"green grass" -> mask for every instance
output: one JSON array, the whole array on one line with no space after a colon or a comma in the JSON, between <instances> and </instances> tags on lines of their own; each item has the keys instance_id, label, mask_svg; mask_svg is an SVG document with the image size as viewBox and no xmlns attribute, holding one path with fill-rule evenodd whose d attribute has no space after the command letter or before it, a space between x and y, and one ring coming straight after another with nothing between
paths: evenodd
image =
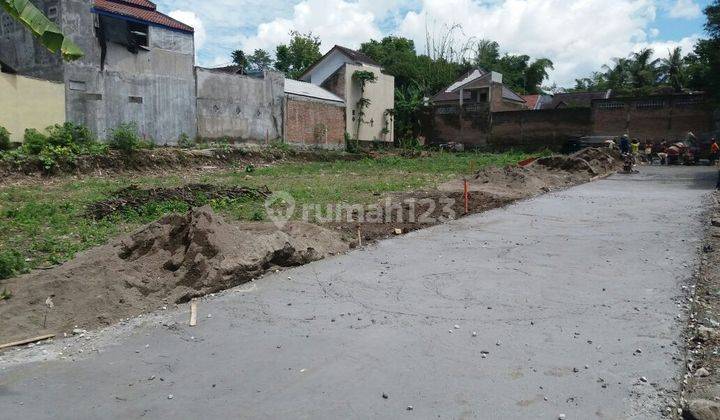
<instances>
[{"instance_id":1,"label":"green grass","mask_svg":"<svg viewBox=\"0 0 720 420\"><path fill-rule=\"evenodd\" d=\"M490 154L484 153L436 153L424 158L406 158L389 155L374 159L351 161L289 163L259 168L249 174L244 167L189 179L177 175L99 178L76 180L58 179L46 185L31 185L0 187L0 278L6 278L33 268L56 264L72 258L76 253L107 242L112 238L173 212L188 210L188 205L182 202L164 202L148 204L138 211L127 212L102 221L96 221L84 217L85 205L109 198L114 191L134 183L142 188L180 186L188 182L198 182L224 185L267 186L273 191L284 191L290 193L300 206L311 203L318 204L324 208L326 204L339 202L365 204L377 202L384 193L433 188L445 181L476 171L484 166L513 164L528 156L521 153ZM264 202L252 199L222 199L206 201L215 209L232 219L243 220L263 220L265 216Z\"/></svg>"}]
</instances>

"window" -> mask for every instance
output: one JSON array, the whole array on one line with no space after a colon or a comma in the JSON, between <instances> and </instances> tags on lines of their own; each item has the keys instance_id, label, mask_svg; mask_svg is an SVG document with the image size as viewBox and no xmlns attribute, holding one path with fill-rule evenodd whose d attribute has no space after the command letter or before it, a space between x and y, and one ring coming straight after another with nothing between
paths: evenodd
<instances>
[{"instance_id":1,"label":"window","mask_svg":"<svg viewBox=\"0 0 720 420\"><path fill-rule=\"evenodd\" d=\"M458 108L454 106L443 106L441 107L437 107L435 112L439 115L443 115L456 114L458 113Z\"/></svg>"},{"instance_id":2,"label":"window","mask_svg":"<svg viewBox=\"0 0 720 420\"><path fill-rule=\"evenodd\" d=\"M638 101L636 104L636 109L641 110L660 109L664 107L664 103L663 99L647 99L649 100Z\"/></svg>"},{"instance_id":3,"label":"window","mask_svg":"<svg viewBox=\"0 0 720 420\"><path fill-rule=\"evenodd\" d=\"M47 17L51 20L55 22L58 15L58 11L57 6L49 6L47 10Z\"/></svg>"},{"instance_id":4,"label":"window","mask_svg":"<svg viewBox=\"0 0 720 420\"><path fill-rule=\"evenodd\" d=\"M78 91L84 92L87 91L86 81L69 80L68 85L69 90Z\"/></svg>"},{"instance_id":5,"label":"window","mask_svg":"<svg viewBox=\"0 0 720 420\"><path fill-rule=\"evenodd\" d=\"M677 106L691 106L699 104L704 102L704 97L699 95L695 96L686 96L679 99L675 102L676 107Z\"/></svg>"},{"instance_id":6,"label":"window","mask_svg":"<svg viewBox=\"0 0 720 420\"><path fill-rule=\"evenodd\" d=\"M138 96L129 96L129 102L132 103L142 104L143 102L143 98Z\"/></svg>"},{"instance_id":7,"label":"window","mask_svg":"<svg viewBox=\"0 0 720 420\"><path fill-rule=\"evenodd\" d=\"M611 101L608 101L604 102L599 102L597 106L598 109L608 110L612 110L623 109L625 106L623 102Z\"/></svg>"},{"instance_id":8,"label":"window","mask_svg":"<svg viewBox=\"0 0 720 420\"><path fill-rule=\"evenodd\" d=\"M128 28L133 40L137 46L146 49L149 47L149 29L148 25L132 22L127 22Z\"/></svg>"}]
</instances>

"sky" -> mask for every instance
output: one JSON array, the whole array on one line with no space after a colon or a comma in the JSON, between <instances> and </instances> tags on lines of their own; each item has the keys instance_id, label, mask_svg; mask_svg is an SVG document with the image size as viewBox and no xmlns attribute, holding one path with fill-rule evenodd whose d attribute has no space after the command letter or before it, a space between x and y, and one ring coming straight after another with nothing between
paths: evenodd
<instances>
[{"instance_id":1,"label":"sky","mask_svg":"<svg viewBox=\"0 0 720 420\"><path fill-rule=\"evenodd\" d=\"M550 58L555 64L548 83L570 88L576 78L586 77L616 57L623 57L644 47L654 48L658 57L667 56L669 49L680 45L686 54L691 51L696 40L705 36L703 10L712 0L200 0L156 0L159 9L177 19L194 27L197 58L199 66L216 66L230 63L230 52L239 48L249 54L259 47L272 53L277 45L289 41L290 31L311 32L321 38L323 53L337 44L356 49L364 42L390 35L407 37L414 40L418 53L425 52L428 36L437 38L448 27L459 25L455 38L459 43L471 39L490 39L498 42L503 52Z\"/></svg>"}]
</instances>

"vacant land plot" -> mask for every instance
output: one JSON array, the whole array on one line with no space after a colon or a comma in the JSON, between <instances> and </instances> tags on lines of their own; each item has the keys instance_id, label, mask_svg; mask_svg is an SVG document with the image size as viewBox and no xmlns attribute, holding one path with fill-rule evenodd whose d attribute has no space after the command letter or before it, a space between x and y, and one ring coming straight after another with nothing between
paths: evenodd
<instances>
[{"instance_id":1,"label":"vacant land plot","mask_svg":"<svg viewBox=\"0 0 720 420\"><path fill-rule=\"evenodd\" d=\"M437 152L416 158L388 155L353 161L285 163L257 167L251 166L190 172L172 171L167 174L73 178L58 178L12 186L0 187L0 278L7 278L34 268L49 267L71 259L76 253L107 242L112 238L173 212L186 211L192 206L208 204L230 220L266 220L263 195L254 194L221 196L199 192L191 202L171 197L134 206L101 218L89 217L87 208L94 203L114 199L131 184L140 189L181 187L192 183L211 185L223 188L244 187L289 192L300 205L311 203L321 205L340 202L372 204L388 193L414 191L431 188L464 174L470 174L486 166L513 164L529 156L521 153L490 154L480 153L464 153L454 154Z\"/></svg>"}]
</instances>

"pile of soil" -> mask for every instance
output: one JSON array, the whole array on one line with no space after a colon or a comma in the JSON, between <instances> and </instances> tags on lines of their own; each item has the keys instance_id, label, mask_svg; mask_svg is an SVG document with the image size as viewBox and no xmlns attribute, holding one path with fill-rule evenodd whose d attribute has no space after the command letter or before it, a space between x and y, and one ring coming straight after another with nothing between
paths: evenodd
<instances>
[{"instance_id":1,"label":"pile of soil","mask_svg":"<svg viewBox=\"0 0 720 420\"><path fill-rule=\"evenodd\" d=\"M388 209L385 202L378 203L381 208L380 217L382 221L378 223L338 222L329 223L324 226L342 231L345 237L350 243L351 247L355 247L360 239L363 244L371 243L397 234L398 229L402 234L436 225L465 216L504 206L515 201L504 197L500 197L485 193L477 192L469 195L467 214L465 211L464 194L460 192L423 191L410 193L396 194L389 197L394 206Z\"/></svg>"},{"instance_id":2,"label":"pile of soil","mask_svg":"<svg viewBox=\"0 0 720 420\"><path fill-rule=\"evenodd\" d=\"M121 189L112 194L113 198L93 203L86 208L86 216L99 220L111 215L130 210L138 210L150 203L166 201L177 201L184 202L193 207L204 204L207 200L224 198L231 199L245 198L256 199L263 199L268 197L271 193L267 187L256 188L242 187L233 187L227 188L209 184L192 184L181 187L165 188L141 189L136 185Z\"/></svg>"},{"instance_id":3,"label":"pile of soil","mask_svg":"<svg viewBox=\"0 0 720 420\"><path fill-rule=\"evenodd\" d=\"M589 181L596 177L609 174L620 168L621 162L618 156L608 149L596 148L588 148L571 155L556 155L540 158L526 166L489 167L481 169L474 177L468 180L468 187L471 192L481 192L505 199L522 199L555 189L568 187ZM441 191L454 192L463 190L463 180L457 180L439 186Z\"/></svg>"},{"instance_id":4,"label":"pile of soil","mask_svg":"<svg viewBox=\"0 0 720 420\"><path fill-rule=\"evenodd\" d=\"M296 266L346 251L348 247L339 233L314 225L302 223L291 223L281 230L269 223L228 224L208 207L192 209L187 215L170 215L111 243L85 252L72 261L59 267L0 282L0 290L6 289L13 294L10 299L0 301L0 317L3 321L0 330L0 343L47 333L71 332L75 326L86 329L109 325L122 319L155 310L164 305L186 302L193 298L237 286L276 268ZM53 301L52 310L45 304L48 297Z\"/></svg>"},{"instance_id":5,"label":"pile of soil","mask_svg":"<svg viewBox=\"0 0 720 420\"><path fill-rule=\"evenodd\" d=\"M712 206L707 218L708 223L706 236L701 249L700 265L693 293L690 297L692 302L690 309L692 316L686 333L688 342L685 365L688 369L685 377L681 405L684 410L684 419L720 419L720 355L717 350L720 346L720 272L717 268L720 264L720 193L715 192L712 197Z\"/></svg>"}]
</instances>

